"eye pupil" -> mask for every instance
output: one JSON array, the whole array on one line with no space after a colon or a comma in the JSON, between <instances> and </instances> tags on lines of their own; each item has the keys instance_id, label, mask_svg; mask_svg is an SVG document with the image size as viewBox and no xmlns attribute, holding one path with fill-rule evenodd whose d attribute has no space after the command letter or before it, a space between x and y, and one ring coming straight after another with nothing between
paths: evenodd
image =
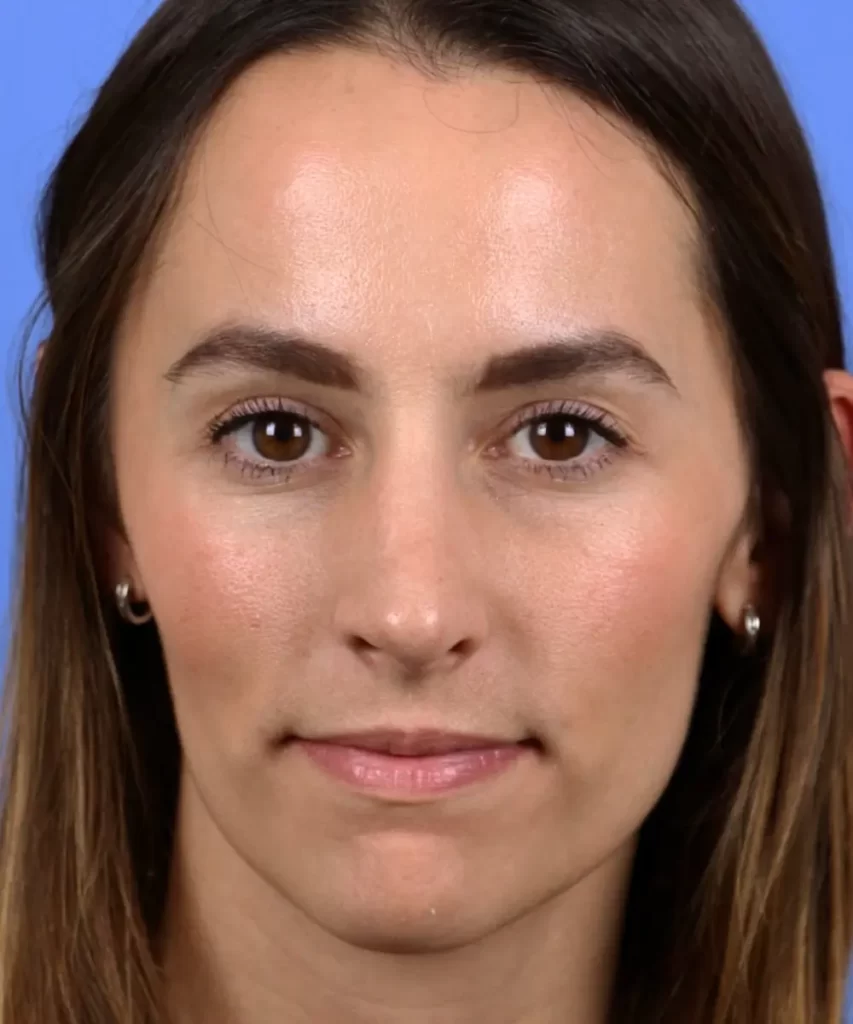
<instances>
[{"instance_id":1,"label":"eye pupil","mask_svg":"<svg viewBox=\"0 0 853 1024\"><path fill-rule=\"evenodd\" d=\"M572 459L582 455L589 441L590 429L588 425L574 417L563 414L557 415L552 414L535 421L531 426L533 437L532 447L540 457L546 460L562 461Z\"/></svg>"},{"instance_id":2,"label":"eye pupil","mask_svg":"<svg viewBox=\"0 0 853 1024\"><path fill-rule=\"evenodd\" d=\"M294 414L282 413L270 413L256 419L252 433L252 441L257 451L262 457L271 461L282 462L297 460L305 454L310 446L311 424Z\"/></svg>"}]
</instances>

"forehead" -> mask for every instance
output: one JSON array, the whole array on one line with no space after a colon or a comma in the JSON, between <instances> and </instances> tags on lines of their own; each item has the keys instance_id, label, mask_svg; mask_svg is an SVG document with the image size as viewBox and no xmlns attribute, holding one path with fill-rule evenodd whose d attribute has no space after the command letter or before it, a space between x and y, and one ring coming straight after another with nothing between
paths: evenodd
<instances>
[{"instance_id":1,"label":"forehead","mask_svg":"<svg viewBox=\"0 0 853 1024\"><path fill-rule=\"evenodd\" d=\"M267 58L242 76L215 112L194 151L177 209L160 246L147 297L167 318L174 338L220 319L253 315L345 343L380 344L384 335L458 348L463 327L467 346L495 348L495 339L570 327L611 325L665 340L702 328L693 221L632 130L571 94L510 71L476 71L440 83L378 55L343 49L321 53L300 53Z\"/></svg>"}]
</instances>

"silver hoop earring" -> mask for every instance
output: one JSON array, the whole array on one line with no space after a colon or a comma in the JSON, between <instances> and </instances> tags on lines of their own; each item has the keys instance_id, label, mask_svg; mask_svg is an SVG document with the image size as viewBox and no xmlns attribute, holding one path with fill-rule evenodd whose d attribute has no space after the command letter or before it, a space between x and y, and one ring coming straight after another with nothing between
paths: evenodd
<instances>
[{"instance_id":1,"label":"silver hoop earring","mask_svg":"<svg viewBox=\"0 0 853 1024\"><path fill-rule=\"evenodd\" d=\"M115 596L119 612L123 619L132 625L141 625L150 621L153 616L150 606L146 602L141 603L146 610L136 612L131 604L130 597L131 584L130 580L124 580L115 587Z\"/></svg>"},{"instance_id":2,"label":"silver hoop earring","mask_svg":"<svg viewBox=\"0 0 853 1024\"><path fill-rule=\"evenodd\" d=\"M761 619L755 607L750 603L745 606L743 614L743 624L747 639L747 650L750 651L755 647L761 630Z\"/></svg>"}]
</instances>

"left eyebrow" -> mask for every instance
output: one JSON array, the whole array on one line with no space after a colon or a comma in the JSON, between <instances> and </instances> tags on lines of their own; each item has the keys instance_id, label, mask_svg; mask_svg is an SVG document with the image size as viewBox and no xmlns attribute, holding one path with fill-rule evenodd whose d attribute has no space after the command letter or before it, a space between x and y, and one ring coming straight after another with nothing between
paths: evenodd
<instances>
[{"instance_id":1,"label":"left eyebrow","mask_svg":"<svg viewBox=\"0 0 853 1024\"><path fill-rule=\"evenodd\" d=\"M216 327L171 366L164 377L175 386L195 374L217 372L229 367L258 369L294 377L313 384L353 392L370 393L370 371L353 356L296 332L244 324ZM491 356L478 375L461 387L462 397L563 380L573 377L618 372L679 394L668 373L636 340L620 331L609 329L588 329Z\"/></svg>"}]
</instances>

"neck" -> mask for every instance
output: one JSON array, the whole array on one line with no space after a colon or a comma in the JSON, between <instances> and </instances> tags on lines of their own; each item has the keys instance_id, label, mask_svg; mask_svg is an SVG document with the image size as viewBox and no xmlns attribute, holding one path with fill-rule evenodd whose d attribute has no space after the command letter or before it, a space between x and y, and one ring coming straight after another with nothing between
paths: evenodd
<instances>
[{"instance_id":1,"label":"neck","mask_svg":"<svg viewBox=\"0 0 853 1024\"><path fill-rule=\"evenodd\" d=\"M496 930L462 946L418 952L390 952L356 947L339 939L301 911L294 901L257 874L228 842L204 810L198 795L186 781L181 788L173 861L161 942L169 1020L175 1024L397 1024L402 1019L414 1024L605 1024L617 961L624 905L635 845L626 846L580 881Z\"/></svg>"}]
</instances>

